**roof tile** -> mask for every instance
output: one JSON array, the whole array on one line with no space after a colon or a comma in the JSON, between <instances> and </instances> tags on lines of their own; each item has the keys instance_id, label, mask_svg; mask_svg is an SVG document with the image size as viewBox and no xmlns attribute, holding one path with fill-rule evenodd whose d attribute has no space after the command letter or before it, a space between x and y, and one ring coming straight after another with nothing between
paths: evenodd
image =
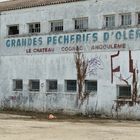
<instances>
[{"instance_id":1,"label":"roof tile","mask_svg":"<svg viewBox=\"0 0 140 140\"><path fill-rule=\"evenodd\" d=\"M41 6L50 5L56 4L67 3L74 2L83 1L81 0L12 0L8 1L2 2L0 4L0 11L14 10L19 9L28 8Z\"/></svg>"}]
</instances>

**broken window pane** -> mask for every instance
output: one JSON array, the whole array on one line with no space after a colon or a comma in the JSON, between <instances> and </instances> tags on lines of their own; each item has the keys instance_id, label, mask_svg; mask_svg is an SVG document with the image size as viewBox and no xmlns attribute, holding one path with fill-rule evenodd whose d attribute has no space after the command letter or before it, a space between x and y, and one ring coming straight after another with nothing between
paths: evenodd
<instances>
[{"instance_id":1,"label":"broken window pane","mask_svg":"<svg viewBox=\"0 0 140 140\"><path fill-rule=\"evenodd\" d=\"M78 29L76 30L81 29L87 29L88 27L88 18L76 18L78 19L74 19L75 23L75 29Z\"/></svg>"},{"instance_id":2,"label":"broken window pane","mask_svg":"<svg viewBox=\"0 0 140 140\"><path fill-rule=\"evenodd\" d=\"M19 26L18 25L14 25L12 26L8 26L8 35L15 35L19 34Z\"/></svg>"},{"instance_id":3,"label":"broken window pane","mask_svg":"<svg viewBox=\"0 0 140 140\"><path fill-rule=\"evenodd\" d=\"M40 23L30 23L29 26L29 33L40 33Z\"/></svg>"}]
</instances>

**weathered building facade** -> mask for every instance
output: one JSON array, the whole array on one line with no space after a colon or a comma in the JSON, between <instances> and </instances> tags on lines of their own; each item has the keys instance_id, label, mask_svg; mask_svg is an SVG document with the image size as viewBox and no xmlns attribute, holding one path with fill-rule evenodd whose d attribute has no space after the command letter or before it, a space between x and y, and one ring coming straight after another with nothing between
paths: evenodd
<instances>
[{"instance_id":1,"label":"weathered building facade","mask_svg":"<svg viewBox=\"0 0 140 140\"><path fill-rule=\"evenodd\" d=\"M96 113L103 114L115 117L118 116L124 118L140 118L140 86L139 82L140 78L139 74L140 64L140 0L123 0L125 1L117 0L51 0L53 1L46 0L32 0L28 1L24 0L14 0L12 1L0 3L0 77L0 97L1 107L22 109L23 110L40 111L44 112L49 111L59 111L67 113L83 113L92 114ZM74 57L76 49L76 46L79 46L85 57L88 61L88 66L84 86L89 95L80 106L77 103L77 93L78 89L77 82L77 71Z\"/></svg>"}]
</instances>

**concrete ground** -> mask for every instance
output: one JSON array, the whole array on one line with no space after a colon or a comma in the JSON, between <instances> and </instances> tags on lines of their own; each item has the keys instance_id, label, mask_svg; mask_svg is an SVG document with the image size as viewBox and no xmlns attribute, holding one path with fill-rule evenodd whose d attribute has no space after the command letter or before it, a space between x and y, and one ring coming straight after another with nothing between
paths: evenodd
<instances>
[{"instance_id":1,"label":"concrete ground","mask_svg":"<svg viewBox=\"0 0 140 140\"><path fill-rule=\"evenodd\" d=\"M140 138L140 122L138 121L124 121L104 120L91 119L77 120L72 120L68 119L62 120L45 120L33 119L29 116L24 116L5 114L0 114L0 140L139 140Z\"/></svg>"}]
</instances>

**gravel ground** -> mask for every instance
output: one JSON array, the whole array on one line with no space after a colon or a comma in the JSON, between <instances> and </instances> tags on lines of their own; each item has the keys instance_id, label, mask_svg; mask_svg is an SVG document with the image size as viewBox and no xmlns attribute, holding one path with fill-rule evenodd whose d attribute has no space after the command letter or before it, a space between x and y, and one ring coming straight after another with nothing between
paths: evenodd
<instances>
[{"instance_id":1,"label":"gravel ground","mask_svg":"<svg viewBox=\"0 0 140 140\"><path fill-rule=\"evenodd\" d=\"M32 117L28 116L15 115L7 114L0 114L0 140L139 140L140 138L140 122L138 121L121 121L109 120L89 119L70 119L58 120L60 119L54 120L45 120L33 119Z\"/></svg>"}]
</instances>

